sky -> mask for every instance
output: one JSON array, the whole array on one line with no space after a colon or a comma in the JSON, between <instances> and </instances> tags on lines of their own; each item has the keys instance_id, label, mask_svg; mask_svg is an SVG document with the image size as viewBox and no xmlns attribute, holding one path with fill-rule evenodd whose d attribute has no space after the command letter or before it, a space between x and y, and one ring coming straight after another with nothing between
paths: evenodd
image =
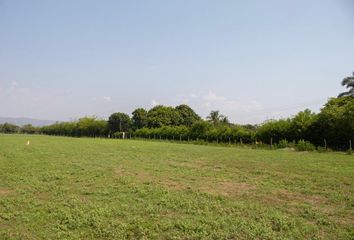
<instances>
[{"instance_id":1,"label":"sky","mask_svg":"<svg viewBox=\"0 0 354 240\"><path fill-rule=\"evenodd\" d=\"M0 0L0 117L27 117L41 119L65 121L85 116L95 116L106 119L113 112L130 112L139 107L150 108L159 104L175 106L181 104L189 104L203 119L212 110L219 110L233 122L257 124L269 119L289 117L306 108L317 112L329 97L334 97L345 90L340 84L341 80L354 72L354 0L347 0L247 1L225 0L216 1L206 0L164 0L102 1L84 0L38 1Z\"/></svg>"}]
</instances>

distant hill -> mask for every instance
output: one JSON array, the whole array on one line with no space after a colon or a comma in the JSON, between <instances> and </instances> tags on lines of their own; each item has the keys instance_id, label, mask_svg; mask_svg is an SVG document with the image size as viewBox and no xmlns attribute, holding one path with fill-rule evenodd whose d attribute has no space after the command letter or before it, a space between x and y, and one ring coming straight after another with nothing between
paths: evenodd
<instances>
[{"instance_id":1,"label":"distant hill","mask_svg":"<svg viewBox=\"0 0 354 240\"><path fill-rule=\"evenodd\" d=\"M2 124L6 122L9 123L14 124L20 126L22 126L26 124L31 124L36 127L41 126L49 125L55 123L55 121L47 120L43 120L28 118L14 118L4 117L0 117L0 124Z\"/></svg>"}]
</instances>

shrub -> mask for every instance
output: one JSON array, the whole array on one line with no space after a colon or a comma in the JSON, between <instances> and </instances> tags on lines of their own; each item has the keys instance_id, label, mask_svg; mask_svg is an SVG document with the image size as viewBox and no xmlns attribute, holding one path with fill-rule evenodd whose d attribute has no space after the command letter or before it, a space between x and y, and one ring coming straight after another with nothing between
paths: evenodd
<instances>
[{"instance_id":1,"label":"shrub","mask_svg":"<svg viewBox=\"0 0 354 240\"><path fill-rule=\"evenodd\" d=\"M285 148L289 147L289 144L287 140L285 139L284 139L280 141L279 142L276 146L278 148Z\"/></svg>"},{"instance_id":2,"label":"shrub","mask_svg":"<svg viewBox=\"0 0 354 240\"><path fill-rule=\"evenodd\" d=\"M314 151L316 149L314 145L311 143L307 141L303 140L299 140L297 144L295 145L295 149L298 151Z\"/></svg>"},{"instance_id":3,"label":"shrub","mask_svg":"<svg viewBox=\"0 0 354 240\"><path fill-rule=\"evenodd\" d=\"M123 138L123 132L120 132L118 131L112 134L112 138ZM125 137L128 137L126 135L125 133Z\"/></svg>"},{"instance_id":4,"label":"shrub","mask_svg":"<svg viewBox=\"0 0 354 240\"><path fill-rule=\"evenodd\" d=\"M326 149L325 148L321 146L317 146L317 151L320 152L326 152Z\"/></svg>"}]
</instances>

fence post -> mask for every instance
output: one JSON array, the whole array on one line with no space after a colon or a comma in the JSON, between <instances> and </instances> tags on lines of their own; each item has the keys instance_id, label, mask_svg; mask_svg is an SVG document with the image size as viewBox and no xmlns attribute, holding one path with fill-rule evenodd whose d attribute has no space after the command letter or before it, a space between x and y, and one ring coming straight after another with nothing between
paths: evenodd
<instances>
[{"instance_id":1,"label":"fence post","mask_svg":"<svg viewBox=\"0 0 354 240\"><path fill-rule=\"evenodd\" d=\"M181 134L179 138L180 142L182 141L182 137Z\"/></svg>"},{"instance_id":2,"label":"fence post","mask_svg":"<svg viewBox=\"0 0 354 240\"><path fill-rule=\"evenodd\" d=\"M231 138L229 136L229 145L231 145Z\"/></svg>"},{"instance_id":3,"label":"fence post","mask_svg":"<svg viewBox=\"0 0 354 240\"><path fill-rule=\"evenodd\" d=\"M240 143L242 146L243 143L242 138L240 138Z\"/></svg>"},{"instance_id":4,"label":"fence post","mask_svg":"<svg viewBox=\"0 0 354 240\"><path fill-rule=\"evenodd\" d=\"M324 140L324 147L326 151L327 149L327 143L325 138Z\"/></svg>"},{"instance_id":5,"label":"fence post","mask_svg":"<svg viewBox=\"0 0 354 240\"><path fill-rule=\"evenodd\" d=\"M349 154L352 154L352 143L350 138L349 143Z\"/></svg>"},{"instance_id":6,"label":"fence post","mask_svg":"<svg viewBox=\"0 0 354 240\"><path fill-rule=\"evenodd\" d=\"M273 146L273 140L271 136L270 143L272 149Z\"/></svg>"},{"instance_id":7,"label":"fence post","mask_svg":"<svg viewBox=\"0 0 354 240\"><path fill-rule=\"evenodd\" d=\"M217 145L219 141L218 138L217 136L217 138Z\"/></svg>"}]
</instances>

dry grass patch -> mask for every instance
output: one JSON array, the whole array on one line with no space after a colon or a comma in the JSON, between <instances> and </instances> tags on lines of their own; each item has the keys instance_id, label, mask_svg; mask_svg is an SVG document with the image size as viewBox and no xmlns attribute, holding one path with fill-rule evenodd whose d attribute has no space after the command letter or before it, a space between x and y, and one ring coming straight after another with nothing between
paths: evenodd
<instances>
[{"instance_id":1,"label":"dry grass patch","mask_svg":"<svg viewBox=\"0 0 354 240\"><path fill-rule=\"evenodd\" d=\"M114 171L115 175L119 177L131 177L137 180L142 183L144 183L149 182L158 184L168 188L181 190L186 188L186 186L185 185L170 178L164 179L147 171L142 171L144 170L133 172L134 171L130 171L120 168L116 168Z\"/></svg>"},{"instance_id":2,"label":"dry grass patch","mask_svg":"<svg viewBox=\"0 0 354 240\"><path fill-rule=\"evenodd\" d=\"M4 196L9 195L14 193L14 191L13 190L0 188L0 196Z\"/></svg>"},{"instance_id":3,"label":"dry grass patch","mask_svg":"<svg viewBox=\"0 0 354 240\"><path fill-rule=\"evenodd\" d=\"M199 185L199 190L203 192L208 193L212 195L219 195L229 197L238 197L245 194L249 194L250 193L256 189L256 187L250 184L242 182L222 181L205 181L200 187Z\"/></svg>"}]
</instances>

